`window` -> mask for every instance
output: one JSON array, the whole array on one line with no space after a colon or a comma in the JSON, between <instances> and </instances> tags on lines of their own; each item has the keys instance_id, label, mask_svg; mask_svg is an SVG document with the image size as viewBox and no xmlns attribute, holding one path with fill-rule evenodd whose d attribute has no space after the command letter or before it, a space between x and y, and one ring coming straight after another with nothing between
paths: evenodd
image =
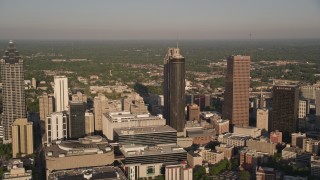
<instances>
[{"instance_id":1,"label":"window","mask_svg":"<svg viewBox=\"0 0 320 180\"><path fill-rule=\"evenodd\" d=\"M147 169L147 175L153 175L155 172L155 167L153 166L148 166Z\"/></svg>"}]
</instances>

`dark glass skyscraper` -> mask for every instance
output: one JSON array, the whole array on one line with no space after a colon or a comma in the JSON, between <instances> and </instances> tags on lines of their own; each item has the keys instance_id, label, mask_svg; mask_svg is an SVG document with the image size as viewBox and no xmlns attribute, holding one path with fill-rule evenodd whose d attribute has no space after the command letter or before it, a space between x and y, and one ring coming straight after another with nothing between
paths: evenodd
<instances>
[{"instance_id":1,"label":"dark glass skyscraper","mask_svg":"<svg viewBox=\"0 0 320 180\"><path fill-rule=\"evenodd\" d=\"M299 88L296 86L291 86L289 85L283 86L278 85L273 87L273 92L272 90L273 95L272 104L272 129L273 131L278 130L282 132L284 137L287 138L291 135L289 134L296 132L297 128L298 111L299 105Z\"/></svg>"},{"instance_id":2,"label":"dark glass skyscraper","mask_svg":"<svg viewBox=\"0 0 320 180\"><path fill-rule=\"evenodd\" d=\"M185 124L185 59L180 53L179 48L169 48L166 56L164 60L164 117L169 125L174 128L179 132L183 131Z\"/></svg>"},{"instance_id":3,"label":"dark glass skyscraper","mask_svg":"<svg viewBox=\"0 0 320 180\"><path fill-rule=\"evenodd\" d=\"M250 74L250 56L244 56L239 55L235 56L230 56L227 61L227 70L225 80L225 84L224 101L223 105L222 114L223 118L230 120L231 125L245 126L249 126L249 96Z\"/></svg>"},{"instance_id":4,"label":"dark glass skyscraper","mask_svg":"<svg viewBox=\"0 0 320 180\"><path fill-rule=\"evenodd\" d=\"M85 136L85 104L84 102L72 101L69 104L69 121L68 126L69 138L72 139L77 139L82 137Z\"/></svg>"},{"instance_id":5,"label":"dark glass skyscraper","mask_svg":"<svg viewBox=\"0 0 320 180\"><path fill-rule=\"evenodd\" d=\"M7 49L3 57L0 62L1 66L1 79L3 86L2 90L3 106L3 110L2 121L4 129L4 143L10 143L12 138L12 131L11 127L14 121L19 118L26 118L25 90L24 87L24 79L23 60L16 49L13 42L11 40Z\"/></svg>"}]
</instances>

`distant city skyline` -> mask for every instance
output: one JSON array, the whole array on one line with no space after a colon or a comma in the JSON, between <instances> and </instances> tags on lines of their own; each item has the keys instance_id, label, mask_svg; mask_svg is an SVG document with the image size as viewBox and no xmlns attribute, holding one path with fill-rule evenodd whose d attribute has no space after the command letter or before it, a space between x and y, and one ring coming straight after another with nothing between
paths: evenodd
<instances>
[{"instance_id":1,"label":"distant city skyline","mask_svg":"<svg viewBox=\"0 0 320 180\"><path fill-rule=\"evenodd\" d=\"M224 1L211 1L207 0L201 1L149 1L145 0L135 1L106 1L98 0L94 1L76 0L64 1L60 0L47 2L38 0L25 1L9 0L11 1L0 1L0 33L0 39L20 39L43 40L140 40L175 39L178 37L181 39L249 39L249 33L255 39L287 39L320 38L320 1L315 0L305 1L294 0L270 1L238 0Z\"/></svg>"}]
</instances>

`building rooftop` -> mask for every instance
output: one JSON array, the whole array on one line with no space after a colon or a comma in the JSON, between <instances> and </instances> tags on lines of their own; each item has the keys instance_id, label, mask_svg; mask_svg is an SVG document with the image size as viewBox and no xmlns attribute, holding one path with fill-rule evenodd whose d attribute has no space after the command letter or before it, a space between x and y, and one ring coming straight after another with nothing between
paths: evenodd
<instances>
[{"instance_id":1,"label":"building rooftop","mask_svg":"<svg viewBox=\"0 0 320 180\"><path fill-rule=\"evenodd\" d=\"M246 140L251 139L251 136L242 134L229 133L225 133L227 134L219 135L219 138L225 138L239 140Z\"/></svg>"},{"instance_id":2,"label":"building rooftop","mask_svg":"<svg viewBox=\"0 0 320 180\"><path fill-rule=\"evenodd\" d=\"M185 130L187 131L187 136L190 137L195 137L210 136L215 136L216 133L214 129L209 129L198 128L194 129L189 129Z\"/></svg>"},{"instance_id":3,"label":"building rooftop","mask_svg":"<svg viewBox=\"0 0 320 180\"><path fill-rule=\"evenodd\" d=\"M299 148L295 147L285 147L282 151L282 152L285 151L299 153L303 151Z\"/></svg>"},{"instance_id":4,"label":"building rooftop","mask_svg":"<svg viewBox=\"0 0 320 180\"><path fill-rule=\"evenodd\" d=\"M172 132L178 132L175 129L167 125L163 125L165 126L157 126L139 127L121 128L115 128L114 131L115 132L119 135L127 135L144 134L155 133Z\"/></svg>"},{"instance_id":5,"label":"building rooftop","mask_svg":"<svg viewBox=\"0 0 320 180\"><path fill-rule=\"evenodd\" d=\"M79 140L58 141L57 141L53 144L49 145L45 150L46 152L46 156L51 157L57 157L55 158L70 156L84 155L91 154L100 154L112 152L112 148L111 147L108 143L106 139L105 139L100 136L88 136L84 138L80 138Z\"/></svg>"},{"instance_id":6,"label":"building rooftop","mask_svg":"<svg viewBox=\"0 0 320 180\"><path fill-rule=\"evenodd\" d=\"M77 180L81 180L90 178L91 179L106 179L106 180L110 179L115 180L113 179L125 180L127 179L123 173L119 168L115 167L105 166L100 166L102 167L86 168L74 169L59 171L54 172L49 175L48 179L51 180L57 179L62 180L70 180L68 179Z\"/></svg>"},{"instance_id":7,"label":"building rooftop","mask_svg":"<svg viewBox=\"0 0 320 180\"><path fill-rule=\"evenodd\" d=\"M138 121L147 120L158 119L162 119L164 118L160 115L156 116L153 116L149 114L132 114L131 112L125 111L122 111L118 112L109 112L104 114L104 116L108 118L109 121L117 122L121 122Z\"/></svg>"},{"instance_id":8,"label":"building rooftop","mask_svg":"<svg viewBox=\"0 0 320 180\"><path fill-rule=\"evenodd\" d=\"M124 156L127 157L143 156L163 154L170 154L177 153L186 152L184 149L175 144L168 144L164 145L151 146L135 145L123 145L120 149Z\"/></svg>"}]
</instances>

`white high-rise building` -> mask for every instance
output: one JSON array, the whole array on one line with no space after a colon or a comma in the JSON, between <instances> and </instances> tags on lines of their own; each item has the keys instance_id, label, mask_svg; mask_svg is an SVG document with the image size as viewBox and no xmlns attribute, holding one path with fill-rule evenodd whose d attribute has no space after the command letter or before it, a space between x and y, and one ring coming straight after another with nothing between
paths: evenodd
<instances>
[{"instance_id":1,"label":"white high-rise building","mask_svg":"<svg viewBox=\"0 0 320 180\"><path fill-rule=\"evenodd\" d=\"M68 93L68 80L66 76L55 76L54 79L54 88L55 106L56 106L55 110L56 112L67 111L68 109L68 104L69 100Z\"/></svg>"},{"instance_id":2,"label":"white high-rise building","mask_svg":"<svg viewBox=\"0 0 320 180\"><path fill-rule=\"evenodd\" d=\"M63 140L67 139L67 121L68 117L66 113L60 112L56 112L49 115L46 118L46 135L47 139L46 139L48 144L52 143L52 141L59 140Z\"/></svg>"}]
</instances>

